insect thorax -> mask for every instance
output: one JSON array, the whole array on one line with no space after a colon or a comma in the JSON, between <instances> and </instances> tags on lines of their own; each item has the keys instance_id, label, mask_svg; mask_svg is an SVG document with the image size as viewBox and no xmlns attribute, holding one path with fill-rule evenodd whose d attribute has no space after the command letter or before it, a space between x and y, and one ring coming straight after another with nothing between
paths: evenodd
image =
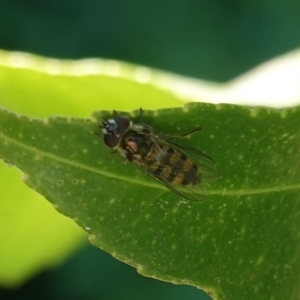
<instances>
[{"instance_id":1,"label":"insect thorax","mask_svg":"<svg viewBox=\"0 0 300 300\"><path fill-rule=\"evenodd\" d=\"M121 149L126 151L127 156L131 156L138 158L143 158L147 156L151 150L153 144L150 137L146 134L140 133L134 130L128 130L124 135L120 144Z\"/></svg>"}]
</instances>

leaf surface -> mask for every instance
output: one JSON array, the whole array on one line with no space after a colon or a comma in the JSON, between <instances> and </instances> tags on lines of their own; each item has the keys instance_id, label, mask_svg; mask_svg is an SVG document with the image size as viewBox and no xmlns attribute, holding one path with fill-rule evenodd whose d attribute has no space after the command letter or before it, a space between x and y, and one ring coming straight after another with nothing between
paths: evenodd
<instances>
[{"instance_id":1,"label":"leaf surface","mask_svg":"<svg viewBox=\"0 0 300 300\"><path fill-rule=\"evenodd\" d=\"M299 265L299 237L297 233L299 214L300 108L279 111L263 108L248 108L231 105L212 105L203 103L187 105L183 108L146 111L144 121L159 132L171 134L185 133L196 127L204 127L203 132L183 142L188 145L201 150L217 161L223 177L206 185L210 197L204 202L184 201L130 164L122 165L120 155L110 156L102 141L94 134L103 116L109 117L112 112L98 112L90 119L51 118L43 121L31 119L2 110L0 114L0 156L7 162L20 168L25 174L25 183L51 201L59 211L72 218L89 233L93 243L123 261L136 267L141 274L176 283L192 284L203 289L216 299L298 299ZM132 120L138 121L138 111L131 113Z\"/></svg>"}]
</instances>

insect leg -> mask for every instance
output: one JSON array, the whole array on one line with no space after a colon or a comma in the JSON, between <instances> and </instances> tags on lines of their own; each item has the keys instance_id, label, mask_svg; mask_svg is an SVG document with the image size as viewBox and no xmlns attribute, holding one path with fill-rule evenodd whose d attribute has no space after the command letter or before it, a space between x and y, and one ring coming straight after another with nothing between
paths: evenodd
<instances>
[{"instance_id":1,"label":"insect leg","mask_svg":"<svg viewBox=\"0 0 300 300\"><path fill-rule=\"evenodd\" d=\"M110 152L110 155L113 155L117 153L118 152L115 148L114 150Z\"/></svg>"},{"instance_id":2,"label":"insect leg","mask_svg":"<svg viewBox=\"0 0 300 300\"><path fill-rule=\"evenodd\" d=\"M140 110L140 117L139 115L140 120L140 124L142 124L142 119L143 111L141 107Z\"/></svg>"},{"instance_id":3,"label":"insect leg","mask_svg":"<svg viewBox=\"0 0 300 300\"><path fill-rule=\"evenodd\" d=\"M199 127L201 128L198 128L190 132L183 134L180 136L178 137L185 138L199 132L203 130L203 128Z\"/></svg>"},{"instance_id":4,"label":"insect leg","mask_svg":"<svg viewBox=\"0 0 300 300\"><path fill-rule=\"evenodd\" d=\"M103 137L100 133L96 132L93 133L101 138L103 138ZM101 128L101 127L100 126L100 128Z\"/></svg>"}]
</instances>

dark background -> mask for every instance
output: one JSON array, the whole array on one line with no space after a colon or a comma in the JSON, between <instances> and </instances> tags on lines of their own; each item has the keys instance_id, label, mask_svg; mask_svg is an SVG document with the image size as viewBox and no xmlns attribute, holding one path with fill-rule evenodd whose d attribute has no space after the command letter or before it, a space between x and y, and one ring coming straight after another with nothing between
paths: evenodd
<instances>
[{"instance_id":1,"label":"dark background","mask_svg":"<svg viewBox=\"0 0 300 300\"><path fill-rule=\"evenodd\" d=\"M300 46L300 4L298 0L252 0L248 1L232 0L171 0L157 1L129 0L125 1L109 0L0 0L0 47L4 49L26 51L52 57L65 58L102 57L119 59L214 81L225 81L238 75L264 61Z\"/></svg>"},{"instance_id":2,"label":"dark background","mask_svg":"<svg viewBox=\"0 0 300 300\"><path fill-rule=\"evenodd\" d=\"M100 57L117 59L153 67L181 74L214 81L224 82L271 58L299 47L300 43L300 2L296 0L279 1L257 0L250 1L230 0L171 0L157 1L129 0L125 1L107 0L0 0L0 48L8 50L29 52L50 57L76 59L90 57ZM174 285L139 276L134 269L114 259L108 254L91 246L87 246L57 270L44 272L16 291L0 290L0 299L97 299L117 300L130 299L206 299L200 291L192 287Z\"/></svg>"}]
</instances>

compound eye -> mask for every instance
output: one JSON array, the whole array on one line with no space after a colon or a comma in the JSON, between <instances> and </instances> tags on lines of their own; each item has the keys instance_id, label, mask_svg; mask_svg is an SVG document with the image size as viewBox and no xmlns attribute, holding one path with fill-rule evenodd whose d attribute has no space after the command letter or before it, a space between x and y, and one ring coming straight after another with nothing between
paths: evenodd
<instances>
[{"instance_id":1,"label":"compound eye","mask_svg":"<svg viewBox=\"0 0 300 300\"><path fill-rule=\"evenodd\" d=\"M104 135L104 142L106 146L110 148L114 148L118 146L119 142L120 139L117 137L113 135Z\"/></svg>"},{"instance_id":2,"label":"compound eye","mask_svg":"<svg viewBox=\"0 0 300 300\"><path fill-rule=\"evenodd\" d=\"M121 134L125 132L130 126L130 121L127 117L121 116L117 116L116 118L115 116L115 121L117 125L117 128L118 134Z\"/></svg>"}]
</instances>

